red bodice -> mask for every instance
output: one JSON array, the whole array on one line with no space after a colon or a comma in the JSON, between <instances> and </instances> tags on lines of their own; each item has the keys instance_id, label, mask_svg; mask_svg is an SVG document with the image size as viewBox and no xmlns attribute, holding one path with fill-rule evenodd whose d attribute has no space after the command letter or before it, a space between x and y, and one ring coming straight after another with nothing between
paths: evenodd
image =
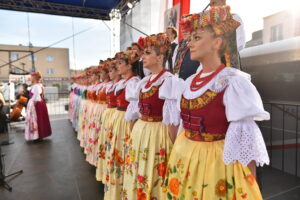
<instances>
[{"instance_id":1,"label":"red bodice","mask_svg":"<svg viewBox=\"0 0 300 200\"><path fill-rule=\"evenodd\" d=\"M117 109L120 110L126 111L127 107L128 107L129 103L130 102L126 101L125 97L126 93L126 88L123 88L123 89L117 92Z\"/></svg>"},{"instance_id":2,"label":"red bodice","mask_svg":"<svg viewBox=\"0 0 300 200\"><path fill-rule=\"evenodd\" d=\"M219 93L215 93L211 91L206 91L204 94L197 98L188 100L182 97L181 102L181 117L183 121L183 126L186 131L186 136L190 139L197 141L213 141L217 140L224 139L229 125L229 123L227 120L225 112L225 106L223 105L223 101L224 91Z\"/></svg>"},{"instance_id":3,"label":"red bodice","mask_svg":"<svg viewBox=\"0 0 300 200\"><path fill-rule=\"evenodd\" d=\"M164 100L160 99L159 96L159 89L161 85L157 86L152 86L150 90L144 93L141 91L140 90L139 99L139 106L140 112L142 115L141 119L145 121L149 121L154 122L162 121L162 114L163 110Z\"/></svg>"},{"instance_id":4,"label":"red bodice","mask_svg":"<svg viewBox=\"0 0 300 200\"><path fill-rule=\"evenodd\" d=\"M96 91L91 91L91 99L94 103L95 102L97 101L97 96Z\"/></svg>"},{"instance_id":5,"label":"red bodice","mask_svg":"<svg viewBox=\"0 0 300 200\"><path fill-rule=\"evenodd\" d=\"M97 99L98 103L102 104L106 104L106 94L105 90L103 91L99 91L97 97Z\"/></svg>"},{"instance_id":6,"label":"red bodice","mask_svg":"<svg viewBox=\"0 0 300 200\"><path fill-rule=\"evenodd\" d=\"M106 101L108 105L108 108L113 108L117 107L117 98L114 94L114 90L112 90L112 91L106 94Z\"/></svg>"}]
</instances>

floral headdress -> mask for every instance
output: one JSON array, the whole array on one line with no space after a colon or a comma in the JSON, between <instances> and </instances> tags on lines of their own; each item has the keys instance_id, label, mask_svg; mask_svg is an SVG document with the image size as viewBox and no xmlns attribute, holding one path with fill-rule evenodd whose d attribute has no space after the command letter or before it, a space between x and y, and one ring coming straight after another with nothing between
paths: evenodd
<instances>
[{"instance_id":1,"label":"floral headdress","mask_svg":"<svg viewBox=\"0 0 300 200\"><path fill-rule=\"evenodd\" d=\"M211 25L216 35L222 35L226 33L234 31L240 24L241 23L235 20L234 20L232 15L230 12L230 6L222 6L218 7L213 7L208 10L205 11L198 14L194 14L183 16L183 19L179 22L182 27L182 28L188 31L192 31L197 29L207 27L205 26Z\"/></svg>"},{"instance_id":2,"label":"floral headdress","mask_svg":"<svg viewBox=\"0 0 300 200\"><path fill-rule=\"evenodd\" d=\"M109 71L109 65L107 60L105 61L103 61L100 65L99 63L98 69L99 71L103 70L107 72Z\"/></svg>"},{"instance_id":3,"label":"floral headdress","mask_svg":"<svg viewBox=\"0 0 300 200\"><path fill-rule=\"evenodd\" d=\"M158 33L160 34L151 35L144 38L140 37L138 41L138 45L143 49L147 48L148 47L158 47L160 53L164 53L168 51L170 46L170 42L167 37L165 33Z\"/></svg>"},{"instance_id":4,"label":"floral headdress","mask_svg":"<svg viewBox=\"0 0 300 200\"><path fill-rule=\"evenodd\" d=\"M132 64L140 59L139 55L138 55L137 51L133 50L127 50L124 52L120 52L116 53L115 58L116 60L120 59L124 60L127 59L130 65L131 64Z\"/></svg>"},{"instance_id":5,"label":"floral headdress","mask_svg":"<svg viewBox=\"0 0 300 200\"><path fill-rule=\"evenodd\" d=\"M198 14L194 14L186 16L183 20L181 20L180 24L184 30L188 31L192 31L196 30L200 28L205 28L205 27L210 25L217 36L223 35L226 33L231 33L237 29L240 25L240 22L234 20L232 15L230 12L230 6L225 6L213 7L208 10L205 11ZM232 59L233 55L237 53L237 49L233 47L236 46L236 41L229 41L226 48L225 53L226 66L231 66L232 62Z\"/></svg>"}]
</instances>

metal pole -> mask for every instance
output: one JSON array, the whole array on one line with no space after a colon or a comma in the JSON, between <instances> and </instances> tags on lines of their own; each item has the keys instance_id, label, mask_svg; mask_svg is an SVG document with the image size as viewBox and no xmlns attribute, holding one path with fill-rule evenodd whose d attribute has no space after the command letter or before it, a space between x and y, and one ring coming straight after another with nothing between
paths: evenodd
<instances>
[{"instance_id":1,"label":"metal pole","mask_svg":"<svg viewBox=\"0 0 300 200\"><path fill-rule=\"evenodd\" d=\"M31 55L32 67L32 72L35 72L36 71L35 66L34 53L33 51L30 51Z\"/></svg>"}]
</instances>

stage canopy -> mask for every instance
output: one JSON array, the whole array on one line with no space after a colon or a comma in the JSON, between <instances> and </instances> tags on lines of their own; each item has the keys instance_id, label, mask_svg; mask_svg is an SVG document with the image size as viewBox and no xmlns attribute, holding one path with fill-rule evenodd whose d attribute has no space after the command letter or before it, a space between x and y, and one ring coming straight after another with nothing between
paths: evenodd
<instances>
[{"instance_id":1,"label":"stage canopy","mask_svg":"<svg viewBox=\"0 0 300 200\"><path fill-rule=\"evenodd\" d=\"M124 0L0 0L0 9L12 10L19 11L32 12L50 14L68 16L85 18L89 18L106 20L110 20L109 14L112 9L118 7L118 5L122 4Z\"/></svg>"}]
</instances>

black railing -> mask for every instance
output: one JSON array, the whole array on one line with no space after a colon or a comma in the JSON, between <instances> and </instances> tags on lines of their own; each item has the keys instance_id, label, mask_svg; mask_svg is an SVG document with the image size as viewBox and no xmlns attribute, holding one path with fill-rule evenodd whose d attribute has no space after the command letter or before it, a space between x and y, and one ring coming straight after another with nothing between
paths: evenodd
<instances>
[{"instance_id":1,"label":"black railing","mask_svg":"<svg viewBox=\"0 0 300 200\"><path fill-rule=\"evenodd\" d=\"M300 116L299 111L300 104L286 103L269 102L265 102L264 105L265 109L270 113L271 117L270 121L264 121L259 123L261 129L266 143L270 158L270 166L288 173L298 176L300 171L299 164L300 157L298 150L300 146L299 141L299 124Z\"/></svg>"},{"instance_id":2,"label":"black railing","mask_svg":"<svg viewBox=\"0 0 300 200\"><path fill-rule=\"evenodd\" d=\"M63 92L58 92L60 93L45 93L45 99L47 103L48 112L50 117L59 116L65 116L68 114L68 110L66 109L69 103L69 93L67 92L61 93Z\"/></svg>"}]
</instances>

